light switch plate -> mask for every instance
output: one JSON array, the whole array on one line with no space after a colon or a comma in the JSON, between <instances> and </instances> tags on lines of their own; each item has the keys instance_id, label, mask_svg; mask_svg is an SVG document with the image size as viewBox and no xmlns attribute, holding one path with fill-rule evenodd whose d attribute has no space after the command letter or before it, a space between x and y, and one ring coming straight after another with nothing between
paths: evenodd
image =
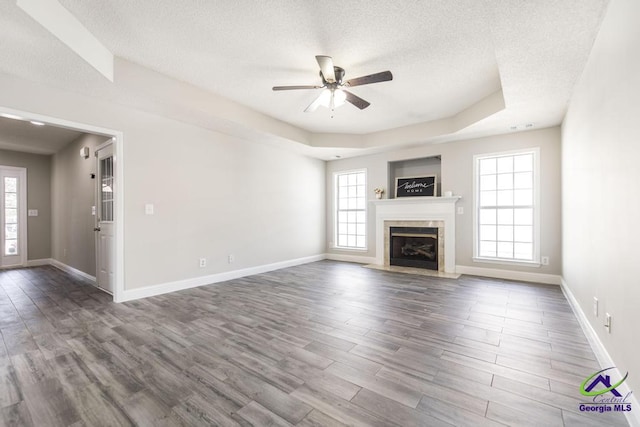
<instances>
[{"instance_id":1,"label":"light switch plate","mask_svg":"<svg viewBox=\"0 0 640 427\"><path fill-rule=\"evenodd\" d=\"M462 207L457 207L457 214L461 215L464 214L464 208Z\"/></svg>"},{"instance_id":2,"label":"light switch plate","mask_svg":"<svg viewBox=\"0 0 640 427\"><path fill-rule=\"evenodd\" d=\"M145 214L148 215L154 215L154 205L149 203L148 203L146 204L145 205Z\"/></svg>"},{"instance_id":3,"label":"light switch plate","mask_svg":"<svg viewBox=\"0 0 640 427\"><path fill-rule=\"evenodd\" d=\"M38 215L38 210L36 209L29 209L28 212L28 216L31 217L37 217Z\"/></svg>"}]
</instances>

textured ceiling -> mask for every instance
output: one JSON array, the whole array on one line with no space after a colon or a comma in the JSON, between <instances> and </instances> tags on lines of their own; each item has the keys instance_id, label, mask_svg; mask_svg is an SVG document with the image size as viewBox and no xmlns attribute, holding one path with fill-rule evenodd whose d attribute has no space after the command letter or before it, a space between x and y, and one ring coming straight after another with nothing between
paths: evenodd
<instances>
[{"instance_id":1,"label":"textured ceiling","mask_svg":"<svg viewBox=\"0 0 640 427\"><path fill-rule=\"evenodd\" d=\"M101 42L117 56L210 91L302 129L317 133L365 134L447 118L471 106L502 88L506 109L465 129L469 133L505 133L513 125L532 123L541 128L561 123L574 84L582 71L608 2L604 0L512 0L332 1L266 1L74 0L60 0ZM107 84L97 72L15 6L13 1L0 2L0 72L83 91ZM272 92L273 85L319 84L318 68L314 55L332 55L335 64L345 68L347 79L386 70L393 71L394 81L353 88L353 92L373 104L362 112L349 104L337 109L333 118L324 107L311 114L302 111L318 94L314 91Z\"/></svg>"}]
</instances>

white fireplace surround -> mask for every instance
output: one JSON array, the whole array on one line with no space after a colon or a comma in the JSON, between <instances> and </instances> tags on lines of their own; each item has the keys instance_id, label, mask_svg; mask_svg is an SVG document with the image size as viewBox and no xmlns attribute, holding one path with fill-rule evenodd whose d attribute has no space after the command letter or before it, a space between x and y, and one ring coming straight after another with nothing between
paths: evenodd
<instances>
[{"instance_id":1,"label":"white fireplace surround","mask_svg":"<svg viewBox=\"0 0 640 427\"><path fill-rule=\"evenodd\" d=\"M373 200L376 218L376 265L385 265L385 221L442 221L444 225L444 273L455 273L456 267L455 256L456 252L455 225L455 205L461 196L451 197L414 197L390 199Z\"/></svg>"}]
</instances>

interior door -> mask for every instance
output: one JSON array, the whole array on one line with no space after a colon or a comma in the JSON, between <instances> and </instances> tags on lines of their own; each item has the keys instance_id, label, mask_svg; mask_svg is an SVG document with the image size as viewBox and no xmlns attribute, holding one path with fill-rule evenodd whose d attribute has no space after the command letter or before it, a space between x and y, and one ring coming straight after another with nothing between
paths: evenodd
<instances>
[{"instance_id":1,"label":"interior door","mask_svg":"<svg viewBox=\"0 0 640 427\"><path fill-rule=\"evenodd\" d=\"M96 153L97 187L97 196L96 225L95 229L97 237L96 242L96 254L97 258L96 262L97 272L96 278L98 286L107 291L113 293L114 287L115 236L115 225L114 221L115 205L115 184L113 146L114 145L110 144L99 148Z\"/></svg>"},{"instance_id":2,"label":"interior door","mask_svg":"<svg viewBox=\"0 0 640 427\"><path fill-rule=\"evenodd\" d=\"M26 169L4 166L0 166L0 267L26 266L27 257L26 224Z\"/></svg>"}]
</instances>

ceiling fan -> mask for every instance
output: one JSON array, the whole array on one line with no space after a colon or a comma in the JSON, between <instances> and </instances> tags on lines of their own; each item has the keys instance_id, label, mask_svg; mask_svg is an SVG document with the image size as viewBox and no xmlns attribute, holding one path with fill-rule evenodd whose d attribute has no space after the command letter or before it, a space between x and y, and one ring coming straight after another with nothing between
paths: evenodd
<instances>
[{"instance_id":1,"label":"ceiling fan","mask_svg":"<svg viewBox=\"0 0 640 427\"><path fill-rule=\"evenodd\" d=\"M320 95L303 111L308 112L314 112L321 104L332 110L346 102L350 103L362 110L368 107L370 103L363 99L346 90L346 88L393 80L392 72L388 71L381 72L344 81L345 69L334 65L331 56L317 55L316 59L320 67L319 74L322 80L322 85L273 86L273 91L308 89L324 89Z\"/></svg>"}]
</instances>

